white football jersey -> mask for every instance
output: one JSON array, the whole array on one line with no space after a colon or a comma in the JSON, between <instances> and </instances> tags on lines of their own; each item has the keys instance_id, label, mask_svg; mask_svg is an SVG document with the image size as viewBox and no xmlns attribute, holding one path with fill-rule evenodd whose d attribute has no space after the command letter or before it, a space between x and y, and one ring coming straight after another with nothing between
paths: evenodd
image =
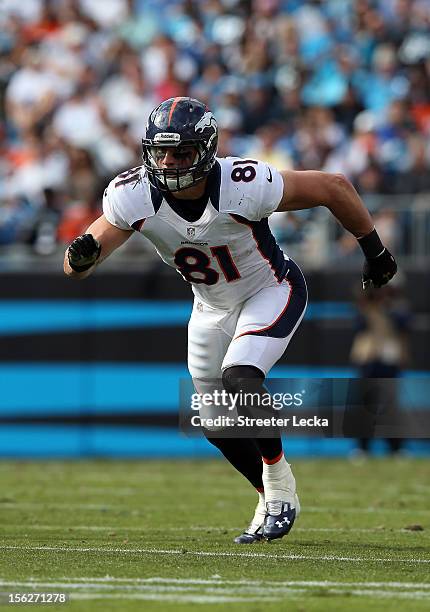
<instances>
[{"instance_id":1,"label":"white football jersey","mask_svg":"<svg viewBox=\"0 0 430 612\"><path fill-rule=\"evenodd\" d=\"M143 167L134 168L117 176L106 188L103 200L103 211L106 218L113 225L126 230L133 229L143 234L152 242L163 261L176 269L192 286L194 294L204 302L216 308L231 309L265 287L276 285L281 282L287 271L286 259L271 233L267 218L279 205L283 192L283 179L275 168L260 161L229 157L218 158L208 178L207 192L209 196L208 203L202 215L197 221L191 222L183 218L168 204L162 192L150 185Z\"/></svg>"}]
</instances>

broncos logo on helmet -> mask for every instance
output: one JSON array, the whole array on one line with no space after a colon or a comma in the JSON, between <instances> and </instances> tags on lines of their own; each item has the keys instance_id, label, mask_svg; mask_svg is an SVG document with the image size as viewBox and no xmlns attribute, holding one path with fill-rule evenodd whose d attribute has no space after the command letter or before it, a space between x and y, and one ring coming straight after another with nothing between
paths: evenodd
<instances>
[{"instance_id":1,"label":"broncos logo on helmet","mask_svg":"<svg viewBox=\"0 0 430 612\"><path fill-rule=\"evenodd\" d=\"M217 129L217 123L215 118L211 112L207 111L198 122L195 126L195 131L198 132L203 132L205 128L210 127L214 127L216 131Z\"/></svg>"}]
</instances>

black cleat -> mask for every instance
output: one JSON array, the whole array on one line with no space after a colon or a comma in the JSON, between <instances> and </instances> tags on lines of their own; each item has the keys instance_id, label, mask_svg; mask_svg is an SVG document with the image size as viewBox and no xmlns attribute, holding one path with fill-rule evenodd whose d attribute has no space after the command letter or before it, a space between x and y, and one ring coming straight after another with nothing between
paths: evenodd
<instances>
[{"instance_id":1,"label":"black cleat","mask_svg":"<svg viewBox=\"0 0 430 612\"><path fill-rule=\"evenodd\" d=\"M287 502L279 501L266 502L266 506L267 512L263 528L263 537L267 540L272 540L281 538L289 533L299 512L300 507L296 495L297 506L293 507L291 503Z\"/></svg>"},{"instance_id":2,"label":"black cleat","mask_svg":"<svg viewBox=\"0 0 430 612\"><path fill-rule=\"evenodd\" d=\"M240 535L234 539L234 543L239 544L251 544L262 541L264 539L263 534L263 528L266 515L266 508L264 502L264 497L260 496L259 502L257 504L253 518L247 529Z\"/></svg>"},{"instance_id":3,"label":"black cleat","mask_svg":"<svg viewBox=\"0 0 430 612\"><path fill-rule=\"evenodd\" d=\"M239 544L252 544L263 540L263 524L261 524L256 531L250 531L250 526L247 531L238 536L234 539L234 543Z\"/></svg>"}]
</instances>

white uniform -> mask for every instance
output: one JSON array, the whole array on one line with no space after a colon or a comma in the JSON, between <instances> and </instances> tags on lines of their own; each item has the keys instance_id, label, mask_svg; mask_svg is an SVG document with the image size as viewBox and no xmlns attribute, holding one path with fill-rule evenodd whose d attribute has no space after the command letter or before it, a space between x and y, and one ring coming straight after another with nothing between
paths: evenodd
<instances>
[{"instance_id":1,"label":"white uniform","mask_svg":"<svg viewBox=\"0 0 430 612\"><path fill-rule=\"evenodd\" d=\"M208 178L207 190L209 201L202 215L196 222L189 222L174 211L161 192L150 185L143 168L139 167L117 176L106 189L103 202L104 215L110 223L122 229L139 231L152 242L161 258L168 264L178 270L187 281L191 282L195 298L189 329L188 366L193 379L220 378L222 370L233 365L254 365L266 374L285 350L291 337L301 320L306 306L306 286L303 276L297 266L283 254L270 231L267 218L278 206L283 194L283 179L276 169L262 162L232 158L218 158Z\"/></svg>"}]
</instances>

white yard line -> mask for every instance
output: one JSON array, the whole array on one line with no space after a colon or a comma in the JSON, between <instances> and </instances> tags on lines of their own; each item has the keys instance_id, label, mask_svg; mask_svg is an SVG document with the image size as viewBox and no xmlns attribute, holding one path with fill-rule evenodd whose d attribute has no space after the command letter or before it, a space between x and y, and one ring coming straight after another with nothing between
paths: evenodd
<instances>
[{"instance_id":1,"label":"white yard line","mask_svg":"<svg viewBox=\"0 0 430 612\"><path fill-rule=\"evenodd\" d=\"M180 593L201 591L207 594L230 595L243 595L269 593L268 587L256 587L244 585L241 587L227 587L211 585L190 585L144 584L133 584L127 585L92 583L44 582L0 582L1 586L33 588L44 588L50 590L54 589L89 590L109 591L113 590L125 592L133 591L138 592L165 592L167 593L176 592ZM289 591L290 587L286 586L282 586L277 588L270 587L270 591L282 594L285 590Z\"/></svg>"},{"instance_id":2,"label":"white yard line","mask_svg":"<svg viewBox=\"0 0 430 612\"><path fill-rule=\"evenodd\" d=\"M0 546L0 550L44 551L71 552L89 552L111 554L138 554L161 555L188 555L202 557L224 557L277 559L304 560L351 562L399 563L414 564L430 564L430 559L400 558L346 557L348 556L326 555L275 554L244 552L227 552L193 551L169 549L133 548L78 547L25 546L4 545L6 546Z\"/></svg>"},{"instance_id":3,"label":"white yard line","mask_svg":"<svg viewBox=\"0 0 430 612\"><path fill-rule=\"evenodd\" d=\"M214 596L194 594L182 595L184 594L169 594L149 593L145 594L139 593L117 594L95 593L74 593L69 600L117 599L140 600L149 600L166 601L174 603L196 603L213 604L242 602L262 602L263 596L259 597L222 596ZM264 602L269 601L275 602L280 599L269 596L264 594ZM304 592L301 589L300 591L290 592L290 594L300 594Z\"/></svg>"},{"instance_id":4,"label":"white yard line","mask_svg":"<svg viewBox=\"0 0 430 612\"><path fill-rule=\"evenodd\" d=\"M401 582L397 581L383 582L354 582L332 581L306 581L300 580L278 581L254 580L225 580L221 578L210 578L206 579L196 578L173 578L161 577L139 578L116 578L107 576L99 578L61 578L64 580L98 582L102 583L107 582L117 583L126 582L130 582L138 584L143 583L164 583L187 584L232 585L260 585L277 586L277 585L322 587L327 586L354 587L361 586L366 587L389 588L430 589L430 582Z\"/></svg>"},{"instance_id":5,"label":"white yard line","mask_svg":"<svg viewBox=\"0 0 430 612\"><path fill-rule=\"evenodd\" d=\"M303 588L297 589L287 585L278 587L268 586L265 587L244 585L240 586L227 586L229 587L210 585L161 585L153 584L127 585L91 583L66 583L26 582L15 584L11 584L6 582L2 586L26 588L30 587L39 589L43 588L52 591L52 589L65 591L69 588L71 591L84 590L106 592L114 590L114 591L128 593L128 592L151 593L201 593L220 596L234 596L273 595L277 596L287 594L294 590L304 590Z\"/></svg>"},{"instance_id":6,"label":"white yard line","mask_svg":"<svg viewBox=\"0 0 430 612\"><path fill-rule=\"evenodd\" d=\"M206 595L160 594L156 593L152 594L131 593L125 594L87 593L75 593L71 595L70 600L116 599L168 601L174 603L215 603L254 602L272 602L281 601L282 597L274 597L267 593L262 594L260 597L249 597L214 595L215 596ZM395 599L427 600L427 595L419 592L409 592L405 593L381 591L361 590L352 590L347 592L339 590L330 590L325 593L324 597L331 595L343 595L349 597L353 596L358 597L371 597L381 599ZM290 596L313 596L304 589L290 589L284 594Z\"/></svg>"},{"instance_id":7,"label":"white yard line","mask_svg":"<svg viewBox=\"0 0 430 612\"><path fill-rule=\"evenodd\" d=\"M246 601L279 601L283 596L300 595L314 596L319 594L313 593L312 589L325 587L325 595L335 594L339 595L402 599L430 599L430 591L420 590L401 591L397 590L375 590L375 586L382 585L386 588L390 584L399 588L411 583L359 583L348 583L317 581L291 581L282 583L260 583L250 586L248 582L228 581L218 581L209 585L193 581L194 586L177 586L177 580L172 579L176 586L149 583L136 585L101 584L97 582L73 582L6 581L0 581L0 585L4 587L40 587L48 589L80 589L90 591L81 593L74 592L70 595L70 599L135 599L146 600L157 599L166 601L219 603L223 602ZM224 584L235 584L235 588L224 588ZM108 589L114 589L123 593L107 593ZM186 593L183 591L197 591L200 587L201 593ZM170 579L164 579L164 583Z\"/></svg>"},{"instance_id":8,"label":"white yard line","mask_svg":"<svg viewBox=\"0 0 430 612\"><path fill-rule=\"evenodd\" d=\"M291 580L285 581L233 580L225 580L221 578L206 579L194 578L177 578L157 577L145 578L83 577L81 578L65 578L41 581L33 578L23 581L0 580L0 586L39 586L62 588L122 588L126 589L135 588L164 588L164 585L180 585L179 587L173 586L167 586L171 589L187 587L194 588L202 586L214 587L235 586L241 588L269 588L304 587L308 588L323 587L355 588L360 587L367 588L430 590L430 582L405 582L393 581L385 582L365 581L349 582L324 580L318 581Z\"/></svg>"}]
</instances>

